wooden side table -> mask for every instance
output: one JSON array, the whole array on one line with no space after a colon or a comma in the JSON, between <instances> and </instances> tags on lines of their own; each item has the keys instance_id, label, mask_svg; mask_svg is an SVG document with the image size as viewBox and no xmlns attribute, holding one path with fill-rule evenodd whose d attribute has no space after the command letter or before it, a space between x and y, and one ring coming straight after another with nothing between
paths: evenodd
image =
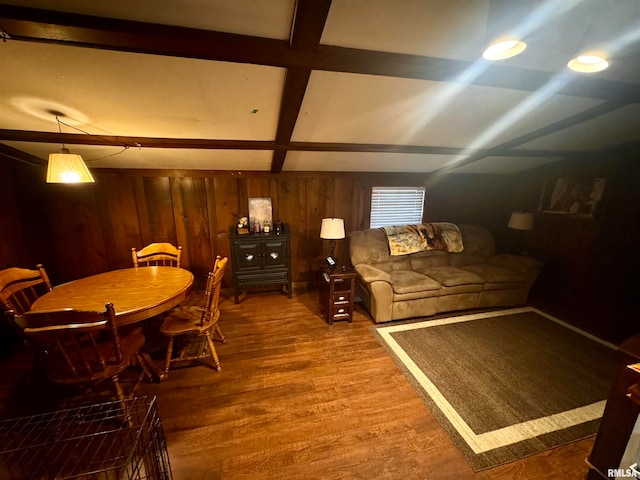
<instances>
[{"instance_id":1,"label":"wooden side table","mask_svg":"<svg viewBox=\"0 0 640 480\"><path fill-rule=\"evenodd\" d=\"M353 313L355 290L355 284L356 272L350 268L345 266L341 266L331 269L327 267L323 267L320 272L319 287L319 295L320 309L330 326L334 320L346 320L351 324L353 317Z\"/></svg>"}]
</instances>

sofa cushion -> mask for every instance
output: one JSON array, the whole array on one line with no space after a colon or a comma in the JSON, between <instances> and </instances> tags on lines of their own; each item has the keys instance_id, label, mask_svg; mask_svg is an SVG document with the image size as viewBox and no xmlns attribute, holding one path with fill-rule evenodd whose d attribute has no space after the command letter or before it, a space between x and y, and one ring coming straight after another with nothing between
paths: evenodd
<instances>
[{"instance_id":1,"label":"sofa cushion","mask_svg":"<svg viewBox=\"0 0 640 480\"><path fill-rule=\"evenodd\" d=\"M390 257L389 250L385 234L381 229L371 229L362 231L353 231L349 233L349 245L350 259L353 266L357 265L361 263L367 263L371 264L381 262L388 261Z\"/></svg>"},{"instance_id":2,"label":"sofa cushion","mask_svg":"<svg viewBox=\"0 0 640 480\"><path fill-rule=\"evenodd\" d=\"M485 290L492 290L518 288L524 281L523 275L518 272L494 265L486 264L477 264L475 265L470 265L459 268L472 272L486 280Z\"/></svg>"},{"instance_id":3,"label":"sofa cushion","mask_svg":"<svg viewBox=\"0 0 640 480\"><path fill-rule=\"evenodd\" d=\"M450 256L448 252L436 250L420 252L408 256L412 270L419 271L429 267L442 266L449 266L450 264L449 260Z\"/></svg>"},{"instance_id":4,"label":"sofa cushion","mask_svg":"<svg viewBox=\"0 0 640 480\"><path fill-rule=\"evenodd\" d=\"M409 257L395 257L386 261L376 262L370 264L374 266L379 269L387 272L391 272L395 270L411 270L411 263Z\"/></svg>"},{"instance_id":5,"label":"sofa cushion","mask_svg":"<svg viewBox=\"0 0 640 480\"><path fill-rule=\"evenodd\" d=\"M411 270L397 270L390 272L390 274L392 281L392 286L394 293L401 294L405 294L419 292L432 291L435 295L440 291L441 285L436 281L434 279Z\"/></svg>"},{"instance_id":6,"label":"sofa cushion","mask_svg":"<svg viewBox=\"0 0 640 480\"><path fill-rule=\"evenodd\" d=\"M422 270L419 272L432 278L441 284L446 287L453 287L463 285L480 285L480 290L485 282L483 278L469 271L460 268L449 266L443 266L439 267L430 267Z\"/></svg>"}]
</instances>

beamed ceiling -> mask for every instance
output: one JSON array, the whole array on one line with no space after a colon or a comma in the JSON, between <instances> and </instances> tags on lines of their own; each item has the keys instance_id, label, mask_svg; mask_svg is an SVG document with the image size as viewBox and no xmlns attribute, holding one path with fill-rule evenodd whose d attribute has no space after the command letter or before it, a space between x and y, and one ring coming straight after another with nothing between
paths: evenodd
<instances>
[{"instance_id":1,"label":"beamed ceiling","mask_svg":"<svg viewBox=\"0 0 640 480\"><path fill-rule=\"evenodd\" d=\"M76 0L5 0L0 6L0 109L0 157L43 165L49 153L59 151L62 144L85 158L90 168L181 169L284 172L289 171L514 173L569 158L594 158L611 149L640 140L640 0L220 0L122 0L91 2ZM482 52L493 40L515 34L529 45L522 55L498 62L483 61ZM565 66L576 54L596 50L607 54L611 68L595 74L577 74Z\"/></svg>"}]
</instances>

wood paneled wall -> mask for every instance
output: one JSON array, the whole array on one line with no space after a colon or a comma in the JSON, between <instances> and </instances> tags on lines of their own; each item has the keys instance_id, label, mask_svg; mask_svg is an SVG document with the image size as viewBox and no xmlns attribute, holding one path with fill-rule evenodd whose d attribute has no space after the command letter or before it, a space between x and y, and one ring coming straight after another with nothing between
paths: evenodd
<instances>
[{"instance_id":1,"label":"wood paneled wall","mask_svg":"<svg viewBox=\"0 0 640 480\"><path fill-rule=\"evenodd\" d=\"M3 185L4 204L8 206L10 231L0 244L0 266L20 265L25 267L41 261L57 283L131 265L130 247L139 248L151 242L169 242L183 246L183 264L199 279L204 279L216 255L229 256L228 232L241 214L247 215L248 197L268 197L272 199L274 220L284 221L291 230L293 283L312 281L320 258L328 253L328 246L319 237L321 218L334 216L344 218L347 232L368 227L371 187L375 185L426 185L428 189L425 219L504 226L510 207L505 200L505 177L485 177L481 182L468 176L455 176L435 182L426 175L334 173L284 173L276 175L265 173L105 170L95 169L96 184L86 185L48 185L41 179L42 173L28 167L15 166L4 169L14 181ZM336 253L339 259L348 259L347 240L338 243ZM22 237L38 238L27 247ZM34 209L40 217L36 226L32 224ZM28 199L21 194L29 190Z\"/></svg>"}]
</instances>

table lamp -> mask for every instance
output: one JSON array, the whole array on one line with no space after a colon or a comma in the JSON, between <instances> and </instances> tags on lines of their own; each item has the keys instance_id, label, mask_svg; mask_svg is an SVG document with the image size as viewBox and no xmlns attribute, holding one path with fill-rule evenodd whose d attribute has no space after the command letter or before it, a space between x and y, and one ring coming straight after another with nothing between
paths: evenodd
<instances>
[{"instance_id":1,"label":"table lamp","mask_svg":"<svg viewBox=\"0 0 640 480\"><path fill-rule=\"evenodd\" d=\"M526 236L526 232L533 230L534 226L534 213L518 211L512 213L507 226L511 229L520 231L519 236L516 242L516 250L521 254L528 254L528 244Z\"/></svg>"},{"instance_id":2,"label":"table lamp","mask_svg":"<svg viewBox=\"0 0 640 480\"><path fill-rule=\"evenodd\" d=\"M337 260L334 255L335 253L336 240L345 238L344 220L340 218L324 218L321 225L320 236L321 239L330 240L330 254L326 259L327 264L331 267L335 267L337 264Z\"/></svg>"},{"instance_id":3,"label":"table lamp","mask_svg":"<svg viewBox=\"0 0 640 480\"><path fill-rule=\"evenodd\" d=\"M513 229L526 231L533 230L534 218L533 213L527 212L522 212L518 211L511 214L508 224L508 227Z\"/></svg>"}]
</instances>

